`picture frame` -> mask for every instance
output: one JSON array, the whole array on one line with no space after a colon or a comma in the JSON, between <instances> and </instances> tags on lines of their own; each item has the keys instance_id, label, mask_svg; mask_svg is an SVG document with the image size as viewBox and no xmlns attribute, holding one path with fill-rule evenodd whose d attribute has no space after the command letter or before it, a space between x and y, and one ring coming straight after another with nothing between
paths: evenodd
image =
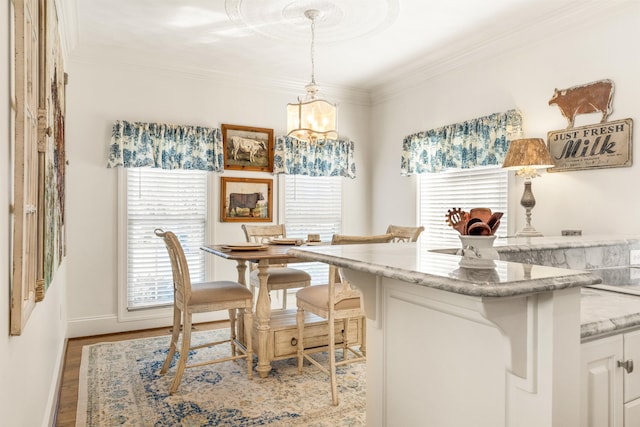
<instances>
[{"instance_id":1,"label":"picture frame","mask_svg":"<svg viewBox=\"0 0 640 427\"><path fill-rule=\"evenodd\" d=\"M273 179L267 179L239 178L233 177L221 177L220 202L220 216L221 222L271 222L273 209L272 202L273 198L272 195Z\"/></svg>"},{"instance_id":2,"label":"picture frame","mask_svg":"<svg viewBox=\"0 0 640 427\"><path fill-rule=\"evenodd\" d=\"M221 125L223 142L224 164L224 170L234 170L255 171L272 172L274 164L274 133L273 129L226 124Z\"/></svg>"}]
</instances>

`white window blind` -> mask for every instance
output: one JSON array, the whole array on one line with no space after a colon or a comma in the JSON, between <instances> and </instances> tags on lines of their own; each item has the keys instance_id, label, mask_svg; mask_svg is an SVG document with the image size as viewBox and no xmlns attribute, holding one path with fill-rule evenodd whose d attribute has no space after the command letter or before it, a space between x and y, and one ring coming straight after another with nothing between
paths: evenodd
<instances>
[{"instance_id":1,"label":"white window blind","mask_svg":"<svg viewBox=\"0 0 640 427\"><path fill-rule=\"evenodd\" d=\"M330 242L333 234L340 233L342 228L342 177L313 177L298 175L284 175L285 179L284 200L284 223L286 227L288 237L306 239L309 233L320 234L321 240L325 242ZM321 263L301 263L294 266L308 272L312 277L312 284L318 284L327 283L328 273L328 267Z\"/></svg>"},{"instance_id":2,"label":"white window blind","mask_svg":"<svg viewBox=\"0 0 640 427\"><path fill-rule=\"evenodd\" d=\"M508 172L500 167L491 166L489 167L478 167L471 169L458 169L436 173L423 174L419 176L418 194L419 200L419 223L425 227L423 234L422 244L425 249L444 248L456 248L460 246L459 233L447 224L445 216L448 210L454 208L461 208L466 211L478 207L488 207L494 212L504 212L497 235L505 237L507 233Z\"/></svg>"},{"instance_id":3,"label":"white window blind","mask_svg":"<svg viewBox=\"0 0 640 427\"><path fill-rule=\"evenodd\" d=\"M167 251L162 239L153 234L156 228L174 232L182 244L189 267L192 282L205 281L204 252L198 248L204 244L207 218L207 179L205 171L177 170L167 170L147 168L131 168L126 171L127 181L127 305L128 310L173 304L173 283L171 266Z\"/></svg>"}]
</instances>

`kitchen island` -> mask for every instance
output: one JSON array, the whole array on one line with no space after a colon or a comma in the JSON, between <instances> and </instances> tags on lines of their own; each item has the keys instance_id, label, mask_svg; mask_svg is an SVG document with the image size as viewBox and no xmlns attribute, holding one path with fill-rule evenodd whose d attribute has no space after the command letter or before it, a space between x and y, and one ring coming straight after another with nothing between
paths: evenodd
<instances>
[{"instance_id":1,"label":"kitchen island","mask_svg":"<svg viewBox=\"0 0 640 427\"><path fill-rule=\"evenodd\" d=\"M497 261L493 269L470 269L459 267L459 256L421 250L417 244L379 244L291 248L291 253L298 258L332 264L343 268L348 279L362 291L367 321L367 426L379 426L498 427L502 426L535 427L556 426L577 427L579 423L580 379L581 287L600 283L600 276L585 271L514 262ZM511 255L526 255L525 242L517 241L511 248ZM501 258L508 245L498 245Z\"/></svg>"}]
</instances>

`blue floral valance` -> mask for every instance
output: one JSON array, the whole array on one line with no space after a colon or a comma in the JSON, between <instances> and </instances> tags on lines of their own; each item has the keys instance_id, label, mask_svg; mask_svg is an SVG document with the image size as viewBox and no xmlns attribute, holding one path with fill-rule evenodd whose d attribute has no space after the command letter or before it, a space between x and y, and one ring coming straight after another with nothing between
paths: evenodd
<instances>
[{"instance_id":1,"label":"blue floral valance","mask_svg":"<svg viewBox=\"0 0 640 427\"><path fill-rule=\"evenodd\" d=\"M152 167L166 169L184 169L222 172L224 163L222 137L220 128L213 128L156 123L117 121L113 125L109 154L108 167Z\"/></svg>"},{"instance_id":2,"label":"blue floral valance","mask_svg":"<svg viewBox=\"0 0 640 427\"><path fill-rule=\"evenodd\" d=\"M281 174L315 176L341 176L355 179L356 169L354 158L354 142L346 140L320 140L312 142L301 141L293 137L281 136L276 138L274 154L274 174Z\"/></svg>"},{"instance_id":3,"label":"blue floral valance","mask_svg":"<svg viewBox=\"0 0 640 427\"><path fill-rule=\"evenodd\" d=\"M407 175L429 173L454 168L459 169L502 164L508 148L509 140L522 137L522 116L517 110L510 110L503 113L495 113L491 115L406 136L403 141L401 165L401 175Z\"/></svg>"}]
</instances>

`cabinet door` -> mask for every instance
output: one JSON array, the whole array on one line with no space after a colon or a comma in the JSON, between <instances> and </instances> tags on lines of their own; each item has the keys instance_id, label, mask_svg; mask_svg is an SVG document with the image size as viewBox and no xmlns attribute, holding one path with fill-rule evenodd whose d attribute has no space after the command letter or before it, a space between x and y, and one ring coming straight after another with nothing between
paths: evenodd
<instances>
[{"instance_id":1,"label":"cabinet door","mask_svg":"<svg viewBox=\"0 0 640 427\"><path fill-rule=\"evenodd\" d=\"M633 361L634 367L631 373L625 372L624 377L624 402L630 402L639 398L640 398L640 331L637 331L624 334L624 361ZM640 426L638 422L635 426Z\"/></svg>"},{"instance_id":2,"label":"cabinet door","mask_svg":"<svg viewBox=\"0 0 640 427\"><path fill-rule=\"evenodd\" d=\"M625 418L624 427L636 427L640 426L640 399L636 399L636 400L625 404L624 409L624 416Z\"/></svg>"},{"instance_id":3,"label":"cabinet door","mask_svg":"<svg viewBox=\"0 0 640 427\"><path fill-rule=\"evenodd\" d=\"M617 362L623 358L623 338L621 334L581 344L581 394L580 427L623 427L623 369L617 366Z\"/></svg>"}]
</instances>

